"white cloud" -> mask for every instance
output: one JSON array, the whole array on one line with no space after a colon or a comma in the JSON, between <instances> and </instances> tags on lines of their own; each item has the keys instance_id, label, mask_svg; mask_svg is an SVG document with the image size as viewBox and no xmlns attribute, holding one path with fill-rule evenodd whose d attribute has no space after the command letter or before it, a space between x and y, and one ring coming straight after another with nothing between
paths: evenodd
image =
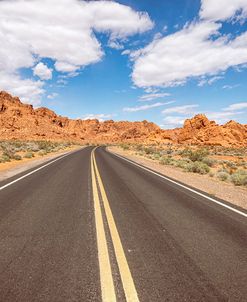
<instances>
[{"instance_id":1,"label":"white cloud","mask_svg":"<svg viewBox=\"0 0 247 302\"><path fill-rule=\"evenodd\" d=\"M233 85L225 85L221 88L226 89L231 89L236 88L240 86L240 84L237 84Z\"/></svg>"},{"instance_id":2,"label":"white cloud","mask_svg":"<svg viewBox=\"0 0 247 302\"><path fill-rule=\"evenodd\" d=\"M31 68L43 58L49 58L54 61L56 70L62 72L73 72L89 64L95 63L101 60L104 54L100 44L95 35L94 31L107 34L110 40L116 43L119 39L122 44L128 36L144 32L152 28L153 24L148 15L145 13L135 11L129 7L112 1L90 1L68 0L45 0L41 1L37 0L14 0L10 1L6 0L0 1L0 38L1 42L0 55L0 70L9 74L16 74L19 69L24 68ZM0 89L4 89L1 85Z\"/></svg>"},{"instance_id":3,"label":"white cloud","mask_svg":"<svg viewBox=\"0 0 247 302\"><path fill-rule=\"evenodd\" d=\"M33 74L37 76L42 80L48 80L52 78L52 69L50 68L48 68L48 66L41 62L37 64L33 69Z\"/></svg>"},{"instance_id":4,"label":"white cloud","mask_svg":"<svg viewBox=\"0 0 247 302\"><path fill-rule=\"evenodd\" d=\"M154 87L147 87L143 90L147 93L156 93L160 90L158 88Z\"/></svg>"},{"instance_id":5,"label":"white cloud","mask_svg":"<svg viewBox=\"0 0 247 302\"><path fill-rule=\"evenodd\" d=\"M149 93L151 94L146 94L141 96L139 99L139 101L150 101L155 99L164 97L169 96L170 96L170 93Z\"/></svg>"},{"instance_id":6,"label":"white cloud","mask_svg":"<svg viewBox=\"0 0 247 302\"><path fill-rule=\"evenodd\" d=\"M194 104L190 105L176 106L168 108L162 111L163 114L177 113L180 114L195 114L196 112L195 113L195 108L196 108L200 105L196 104Z\"/></svg>"},{"instance_id":7,"label":"white cloud","mask_svg":"<svg viewBox=\"0 0 247 302\"><path fill-rule=\"evenodd\" d=\"M183 126L184 122L186 118L187 117L181 116L166 116L163 120L163 124L159 126L161 126L163 128L174 128Z\"/></svg>"},{"instance_id":8,"label":"white cloud","mask_svg":"<svg viewBox=\"0 0 247 302\"><path fill-rule=\"evenodd\" d=\"M208 78L203 78L199 81L198 86L203 87L201 86L207 85L205 84L211 85L217 81L222 79L225 77L221 76L216 76Z\"/></svg>"},{"instance_id":9,"label":"white cloud","mask_svg":"<svg viewBox=\"0 0 247 302\"><path fill-rule=\"evenodd\" d=\"M41 98L44 92L45 92L43 88L44 83L41 81L34 81L30 79L22 79L18 74L8 73L1 71L0 72L0 89L3 90L7 91L16 96L20 97L21 101L32 104L36 106L40 105L41 102Z\"/></svg>"},{"instance_id":10,"label":"white cloud","mask_svg":"<svg viewBox=\"0 0 247 302\"><path fill-rule=\"evenodd\" d=\"M134 66L132 76L135 85L140 87L157 86L172 86L181 85L191 78L206 76L215 76L231 67L238 66L247 62L247 32L243 33L234 39L218 34L222 24L206 21L189 24L180 31L162 38L155 40L145 48L131 54L134 61Z\"/></svg>"},{"instance_id":11,"label":"white cloud","mask_svg":"<svg viewBox=\"0 0 247 302\"><path fill-rule=\"evenodd\" d=\"M58 93L52 93L48 95L47 98L49 99L53 99L57 97L58 95Z\"/></svg>"},{"instance_id":12,"label":"white cloud","mask_svg":"<svg viewBox=\"0 0 247 302\"><path fill-rule=\"evenodd\" d=\"M176 114L174 115L167 115L163 120L162 128L170 128L181 127L184 123L185 119L192 118L194 115L199 113L200 111L195 112L194 108L198 107L198 105L187 105L183 106L180 106L168 108L162 111L163 114ZM232 104L227 107L223 108L219 111L215 112L205 112L206 116L211 120L215 121L220 124L223 124L227 122L231 119L235 119L239 116L246 114L247 106L247 102L240 103L236 103Z\"/></svg>"},{"instance_id":13,"label":"white cloud","mask_svg":"<svg viewBox=\"0 0 247 302\"><path fill-rule=\"evenodd\" d=\"M86 120L98 119L101 122L107 120L105 119L110 119L114 116L111 114L88 114L86 115L81 119Z\"/></svg>"},{"instance_id":14,"label":"white cloud","mask_svg":"<svg viewBox=\"0 0 247 302\"><path fill-rule=\"evenodd\" d=\"M162 32L167 32L168 30L168 26L166 25L165 24L162 30Z\"/></svg>"},{"instance_id":15,"label":"white cloud","mask_svg":"<svg viewBox=\"0 0 247 302\"><path fill-rule=\"evenodd\" d=\"M134 107L129 107L123 108L123 111L128 112L134 112L148 110L154 108L159 107L173 103L173 101L169 101L171 102L162 103L158 102L153 104L147 105L138 106Z\"/></svg>"},{"instance_id":16,"label":"white cloud","mask_svg":"<svg viewBox=\"0 0 247 302\"><path fill-rule=\"evenodd\" d=\"M216 21L222 20L233 19L235 16L238 19L246 18L247 16L247 0L202 0L202 3L200 13L200 17L203 19L211 20Z\"/></svg>"},{"instance_id":17,"label":"white cloud","mask_svg":"<svg viewBox=\"0 0 247 302\"><path fill-rule=\"evenodd\" d=\"M115 40L111 41L113 40L109 40L108 45L108 47L118 50L120 50L124 48L123 44L122 44L117 41L113 41Z\"/></svg>"},{"instance_id":18,"label":"white cloud","mask_svg":"<svg viewBox=\"0 0 247 302\"><path fill-rule=\"evenodd\" d=\"M243 113L244 112L233 111L229 111L225 112L219 111L221 112L210 112L206 114L208 118L215 121L220 124L224 124L225 123L231 119L235 119L237 115L242 115Z\"/></svg>"},{"instance_id":19,"label":"white cloud","mask_svg":"<svg viewBox=\"0 0 247 302\"><path fill-rule=\"evenodd\" d=\"M244 102L240 103L236 103L232 104L225 108L222 109L225 111L233 111L238 110L247 109L247 102Z\"/></svg>"},{"instance_id":20,"label":"white cloud","mask_svg":"<svg viewBox=\"0 0 247 302\"><path fill-rule=\"evenodd\" d=\"M131 50L127 49L123 51L120 53L123 55L129 55L131 52Z\"/></svg>"}]
</instances>

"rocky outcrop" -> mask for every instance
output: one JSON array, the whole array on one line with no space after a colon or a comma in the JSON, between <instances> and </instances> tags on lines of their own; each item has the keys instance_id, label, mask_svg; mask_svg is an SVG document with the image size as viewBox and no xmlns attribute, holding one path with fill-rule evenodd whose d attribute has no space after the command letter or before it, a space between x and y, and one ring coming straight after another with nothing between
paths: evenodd
<instances>
[{"instance_id":1,"label":"rocky outcrop","mask_svg":"<svg viewBox=\"0 0 247 302\"><path fill-rule=\"evenodd\" d=\"M218 125L213 121L209 121L205 115L199 114L194 117L194 118L186 120L183 127L179 132L178 137L178 143L185 144L183 143L195 144L208 145L231 146L235 146L239 147L247 145L247 125L242 125L234 121L230 121L224 125Z\"/></svg>"},{"instance_id":2,"label":"rocky outcrop","mask_svg":"<svg viewBox=\"0 0 247 302\"><path fill-rule=\"evenodd\" d=\"M65 117L59 116L54 112L46 108L41 108L35 109L30 105L23 104L19 99L5 92L0 92L0 139L41 140L39 139L54 140L64 140L94 143L108 143L131 142L146 144L174 143L183 144L232 146L238 147L247 146L247 125L242 125L234 121L230 121L224 125L219 125L212 121L209 121L205 115L197 115L193 118L185 121L183 128L179 128L171 130L163 130L153 123L147 121L135 122L121 121L117 122L110 120L104 122L100 122L96 119L88 120L73 120Z\"/></svg>"}]
</instances>

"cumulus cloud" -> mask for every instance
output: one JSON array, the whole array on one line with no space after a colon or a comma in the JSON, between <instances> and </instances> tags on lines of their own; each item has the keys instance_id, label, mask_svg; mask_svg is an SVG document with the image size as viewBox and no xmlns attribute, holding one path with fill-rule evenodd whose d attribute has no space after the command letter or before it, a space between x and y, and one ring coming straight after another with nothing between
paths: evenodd
<instances>
[{"instance_id":1,"label":"cumulus cloud","mask_svg":"<svg viewBox=\"0 0 247 302\"><path fill-rule=\"evenodd\" d=\"M135 84L140 87L155 86L169 86L182 85L190 78L216 74L226 70L230 67L241 65L247 62L247 31L234 39L229 39L228 37L218 35L222 24L205 21L204 22L194 23L187 25L180 31L168 36L155 40L145 48L133 54L135 62L132 77Z\"/></svg>"},{"instance_id":2,"label":"cumulus cloud","mask_svg":"<svg viewBox=\"0 0 247 302\"><path fill-rule=\"evenodd\" d=\"M118 50L120 50L124 48L124 47L125 46L117 41L113 41L115 40L111 41L113 40L109 40L108 45L108 47Z\"/></svg>"},{"instance_id":3,"label":"cumulus cloud","mask_svg":"<svg viewBox=\"0 0 247 302\"><path fill-rule=\"evenodd\" d=\"M123 42L128 36L143 32L152 28L153 24L148 15L145 13L135 11L129 7L115 2L109 1L49 0L40 1L38 0L14 0L10 1L6 0L0 1L0 38L1 42L0 55L0 70L12 75L22 68L32 68L42 58L50 58L55 62L54 66L57 71L66 73L75 71L89 64L95 63L101 60L104 54L100 44L93 32L98 32L107 34L111 42ZM0 89L5 88L0 85Z\"/></svg>"},{"instance_id":4,"label":"cumulus cloud","mask_svg":"<svg viewBox=\"0 0 247 302\"><path fill-rule=\"evenodd\" d=\"M88 114L86 115L81 119L86 120L98 119L101 122L107 120L105 119L110 119L114 116L111 114Z\"/></svg>"},{"instance_id":5,"label":"cumulus cloud","mask_svg":"<svg viewBox=\"0 0 247 302\"><path fill-rule=\"evenodd\" d=\"M44 80L48 80L52 78L52 69L50 68L48 68L48 66L41 62L37 64L33 69L33 74L37 76L41 79Z\"/></svg>"},{"instance_id":6,"label":"cumulus cloud","mask_svg":"<svg viewBox=\"0 0 247 302\"><path fill-rule=\"evenodd\" d=\"M162 111L163 114L177 113L180 114L191 114L195 113L195 107L196 109L199 105L197 104L194 104L190 105L176 106L168 108Z\"/></svg>"},{"instance_id":7,"label":"cumulus cloud","mask_svg":"<svg viewBox=\"0 0 247 302\"><path fill-rule=\"evenodd\" d=\"M40 105L41 101L41 98L44 93L45 92L43 88L44 84L42 81L34 81L30 79L22 79L18 74L8 73L1 71L0 72L0 90L4 90L12 93L14 96L18 96L25 103L30 103L36 106Z\"/></svg>"},{"instance_id":8,"label":"cumulus cloud","mask_svg":"<svg viewBox=\"0 0 247 302\"><path fill-rule=\"evenodd\" d=\"M240 84L236 84L232 85L225 85L221 88L226 89L232 89L236 88L240 86Z\"/></svg>"},{"instance_id":9,"label":"cumulus cloud","mask_svg":"<svg viewBox=\"0 0 247 302\"><path fill-rule=\"evenodd\" d=\"M238 110L247 109L247 102L243 102L239 103L236 103L232 104L222 110L226 111L233 111Z\"/></svg>"},{"instance_id":10,"label":"cumulus cloud","mask_svg":"<svg viewBox=\"0 0 247 302\"><path fill-rule=\"evenodd\" d=\"M53 99L57 97L58 95L58 93L52 93L48 95L47 98L49 99Z\"/></svg>"},{"instance_id":11,"label":"cumulus cloud","mask_svg":"<svg viewBox=\"0 0 247 302\"><path fill-rule=\"evenodd\" d=\"M164 117L162 125L159 125L163 128L170 128L181 127L184 123L185 119L190 118L196 114L200 112L200 110L193 110L199 106L195 104L196 105L188 105L172 107L166 109L161 112L164 114L169 114ZM209 111L205 113L208 118L215 121L220 124L223 124L227 122L231 119L235 119L236 117L245 115L247 108L247 102L243 102L241 103L234 103L218 111L214 112Z\"/></svg>"},{"instance_id":12,"label":"cumulus cloud","mask_svg":"<svg viewBox=\"0 0 247 302\"><path fill-rule=\"evenodd\" d=\"M134 84L143 88L151 86L158 86L171 87L179 85L184 85L190 78L199 78L201 87L207 83L211 84L216 80L220 79L218 75L231 67L238 68L246 68L247 58L247 32L243 32L234 38L231 36L221 34L222 22L229 20L247 20L247 0L202 0L200 12L198 20L186 24L182 30L178 31L173 34L162 37L155 37L151 43L142 49L137 50L130 53L130 57L134 62L132 77ZM209 79L202 79L200 77L209 77Z\"/></svg>"},{"instance_id":13,"label":"cumulus cloud","mask_svg":"<svg viewBox=\"0 0 247 302\"><path fill-rule=\"evenodd\" d=\"M208 118L215 121L220 124L223 124L227 122L231 119L235 119L238 116L243 114L243 112L239 111L228 111L226 112L221 111L217 112L210 112L206 114Z\"/></svg>"},{"instance_id":14,"label":"cumulus cloud","mask_svg":"<svg viewBox=\"0 0 247 302\"><path fill-rule=\"evenodd\" d=\"M203 87L201 86L207 85L205 84L211 85L217 81L222 79L225 77L221 76L212 76L214 77L206 78L205 77L200 80L198 84L198 86Z\"/></svg>"},{"instance_id":15,"label":"cumulus cloud","mask_svg":"<svg viewBox=\"0 0 247 302\"><path fill-rule=\"evenodd\" d=\"M141 96L139 99L139 101L150 101L155 99L164 97L169 96L170 96L170 93L149 93L151 94L146 94Z\"/></svg>"},{"instance_id":16,"label":"cumulus cloud","mask_svg":"<svg viewBox=\"0 0 247 302\"><path fill-rule=\"evenodd\" d=\"M170 102L162 103L158 102L153 104L147 105L138 106L134 107L129 107L123 108L123 111L128 112L134 112L148 110L154 108L159 107L173 103L173 101L168 101Z\"/></svg>"},{"instance_id":17,"label":"cumulus cloud","mask_svg":"<svg viewBox=\"0 0 247 302\"><path fill-rule=\"evenodd\" d=\"M239 19L246 18L247 16L247 0L216 0L218 1L212 0L202 0L202 3L200 13L200 17L203 19L211 20L216 21L223 20L232 19L236 17Z\"/></svg>"},{"instance_id":18,"label":"cumulus cloud","mask_svg":"<svg viewBox=\"0 0 247 302\"><path fill-rule=\"evenodd\" d=\"M174 128L183 126L184 122L187 117L181 116L167 116L163 119L163 124L159 126L161 127L164 128Z\"/></svg>"}]
</instances>

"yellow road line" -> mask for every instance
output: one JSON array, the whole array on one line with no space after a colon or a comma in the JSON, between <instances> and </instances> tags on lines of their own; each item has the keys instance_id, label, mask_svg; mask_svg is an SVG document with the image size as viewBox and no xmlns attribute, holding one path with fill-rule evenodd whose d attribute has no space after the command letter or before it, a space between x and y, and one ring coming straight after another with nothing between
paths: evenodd
<instances>
[{"instance_id":1,"label":"yellow road line","mask_svg":"<svg viewBox=\"0 0 247 302\"><path fill-rule=\"evenodd\" d=\"M99 198L93 162L92 153L91 155L91 164L92 182L93 194L94 204L94 208L96 227L97 245L98 251L98 255L100 274L101 289L102 301L105 302L115 302L116 298L112 274L107 245L106 238L103 221L101 208Z\"/></svg>"},{"instance_id":2,"label":"yellow road line","mask_svg":"<svg viewBox=\"0 0 247 302\"><path fill-rule=\"evenodd\" d=\"M94 149L92 153L93 154L93 158L96 175L99 185L100 190L107 219L113 244L116 257L118 265L123 286L125 294L126 300L128 302L137 302L139 301L136 289L134 283L127 261L120 238L111 209L109 203L103 184L99 171L97 167L95 156Z\"/></svg>"}]
</instances>

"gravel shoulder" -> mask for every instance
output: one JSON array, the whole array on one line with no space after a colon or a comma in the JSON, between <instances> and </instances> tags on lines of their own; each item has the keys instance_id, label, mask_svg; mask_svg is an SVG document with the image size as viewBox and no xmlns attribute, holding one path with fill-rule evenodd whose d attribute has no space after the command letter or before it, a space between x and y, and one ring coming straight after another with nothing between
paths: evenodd
<instances>
[{"instance_id":1,"label":"gravel shoulder","mask_svg":"<svg viewBox=\"0 0 247 302\"><path fill-rule=\"evenodd\" d=\"M20 161L14 161L0 164L0 181L2 181L18 174L25 171L35 167L41 164L48 162L49 160L57 158L57 157L78 149L80 149L77 147L71 147L64 150L57 152L55 152L45 156L38 156L38 155L34 158L29 159L25 158L24 158Z\"/></svg>"},{"instance_id":2,"label":"gravel shoulder","mask_svg":"<svg viewBox=\"0 0 247 302\"><path fill-rule=\"evenodd\" d=\"M225 183L221 181L214 179L207 175L203 175L192 173L185 172L178 168L162 165L155 161L136 154L132 151L128 150L122 150L121 148L113 146L115 147L108 147L109 151L126 157L127 158L165 175L174 179L182 182L188 185L205 192L211 195L219 198L229 202L242 208L247 209L247 189L242 187L237 187L230 183Z\"/></svg>"}]
</instances>

